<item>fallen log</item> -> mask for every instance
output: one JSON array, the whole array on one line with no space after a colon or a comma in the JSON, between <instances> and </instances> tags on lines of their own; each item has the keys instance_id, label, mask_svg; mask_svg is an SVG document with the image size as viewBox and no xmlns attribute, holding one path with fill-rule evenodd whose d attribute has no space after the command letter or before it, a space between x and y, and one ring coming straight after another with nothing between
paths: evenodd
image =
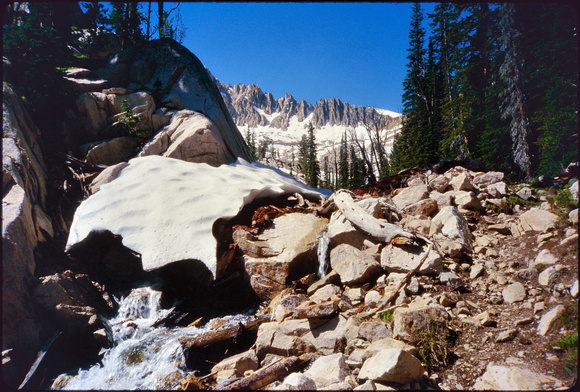
<instances>
[{"instance_id":1,"label":"fallen log","mask_svg":"<svg viewBox=\"0 0 580 392\"><path fill-rule=\"evenodd\" d=\"M254 390L262 388L298 369L303 364L307 362L306 360L296 356L292 356L280 360L256 371L252 374L235 381L232 383L222 387L222 390Z\"/></svg>"},{"instance_id":2,"label":"fallen log","mask_svg":"<svg viewBox=\"0 0 580 392\"><path fill-rule=\"evenodd\" d=\"M269 321L269 316L257 316L256 319L250 321L245 324L241 324L219 330L211 331L201 334L188 337L187 336L179 338L179 341L184 351L187 351L193 349L206 347L229 339L234 339L241 335L245 331L255 331L264 322Z\"/></svg>"},{"instance_id":3,"label":"fallen log","mask_svg":"<svg viewBox=\"0 0 580 392\"><path fill-rule=\"evenodd\" d=\"M340 190L331 195L337 208L342 212L346 219L352 223L357 228L367 233L378 241L385 243L390 243L396 239L398 244L405 243L409 244L414 243L417 237L415 234L407 232L399 226L389 223L383 219L377 219L360 207L355 204L350 191Z\"/></svg>"}]
</instances>

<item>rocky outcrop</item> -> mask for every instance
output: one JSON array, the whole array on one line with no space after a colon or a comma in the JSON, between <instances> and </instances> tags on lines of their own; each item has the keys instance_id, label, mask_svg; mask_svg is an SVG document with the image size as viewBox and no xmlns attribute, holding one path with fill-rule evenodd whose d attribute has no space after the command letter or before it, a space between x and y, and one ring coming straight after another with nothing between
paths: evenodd
<instances>
[{"instance_id":1,"label":"rocky outcrop","mask_svg":"<svg viewBox=\"0 0 580 392\"><path fill-rule=\"evenodd\" d=\"M36 268L34 250L40 242L51 239L54 234L51 219L46 212L47 185L45 164L40 149L39 131L13 91L4 83L3 88L3 179L2 232L2 287L3 319L2 350L14 349L14 357L26 361L36 352L41 342L39 322L33 312L29 287Z\"/></svg>"},{"instance_id":2,"label":"rocky outcrop","mask_svg":"<svg viewBox=\"0 0 580 392\"><path fill-rule=\"evenodd\" d=\"M239 157L251 162L252 158L246 145L231 117L221 95L204 67L197 57L184 47L171 39L162 39L136 45L114 56L109 62L108 66L96 71L97 75L108 81L111 87L125 87L132 90L147 91L151 94L157 94L165 106L172 106L176 109L187 109L201 112L211 119L216 125L226 143L227 149L227 163L232 163Z\"/></svg>"}]
</instances>

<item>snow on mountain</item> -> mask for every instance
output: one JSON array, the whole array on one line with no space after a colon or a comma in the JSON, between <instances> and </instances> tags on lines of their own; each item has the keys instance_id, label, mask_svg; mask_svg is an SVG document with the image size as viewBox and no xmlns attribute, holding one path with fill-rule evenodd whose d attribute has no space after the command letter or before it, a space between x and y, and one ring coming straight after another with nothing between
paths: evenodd
<instances>
[{"instance_id":1,"label":"snow on mountain","mask_svg":"<svg viewBox=\"0 0 580 392\"><path fill-rule=\"evenodd\" d=\"M266 163L286 171L295 166L299 158L299 144L302 137L307 131L308 124L313 124L318 150L318 156L321 163L326 155L332 165L337 157L341 139L345 135L350 142L355 137L370 149L370 136L378 128L380 137L388 154L391 150L395 135L401 128L402 114L388 110L370 107L351 105L336 98L321 99L314 106L303 100L297 101L289 94L275 100L271 93L264 93L261 88L253 83L249 85L237 84L233 86L223 84L212 76L221 93L233 119L242 134L246 136L249 132L253 134L256 146L268 139L272 140L265 159Z\"/></svg>"}]
</instances>

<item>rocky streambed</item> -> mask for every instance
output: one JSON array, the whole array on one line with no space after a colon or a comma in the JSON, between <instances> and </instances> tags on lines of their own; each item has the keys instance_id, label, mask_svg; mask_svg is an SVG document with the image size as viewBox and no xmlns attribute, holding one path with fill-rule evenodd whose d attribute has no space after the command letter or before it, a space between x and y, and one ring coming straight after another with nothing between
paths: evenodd
<instances>
[{"instance_id":1,"label":"rocky streambed","mask_svg":"<svg viewBox=\"0 0 580 392\"><path fill-rule=\"evenodd\" d=\"M263 206L255 206L230 222L232 257L227 269L242 268L228 282L237 281L236 289L228 294L245 298L236 315L214 317L215 309L191 306L198 301L222 305L222 313L232 311L227 298L196 297L165 293L166 310L159 303L160 292L138 287L117 303L119 308L103 327L112 334L110 346L99 363L77 373L58 376L51 387L59 389L169 388L174 389L423 389L564 389L575 383L574 349L561 343L577 335L577 209L562 208L554 203L555 190L541 190L503 182L503 173L474 172L457 165L443 173L417 170L398 179L398 187L387 193L377 184L374 189L336 192L318 205L295 196L260 201ZM39 289L59 277L47 277Z\"/></svg>"}]
</instances>

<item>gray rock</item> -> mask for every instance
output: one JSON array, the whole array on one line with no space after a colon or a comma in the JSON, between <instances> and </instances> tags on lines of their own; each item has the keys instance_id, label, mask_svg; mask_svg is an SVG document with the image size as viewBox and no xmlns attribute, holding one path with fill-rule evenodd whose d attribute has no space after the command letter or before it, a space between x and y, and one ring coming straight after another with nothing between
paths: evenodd
<instances>
[{"instance_id":1,"label":"gray rock","mask_svg":"<svg viewBox=\"0 0 580 392\"><path fill-rule=\"evenodd\" d=\"M140 144L138 138L125 136L123 137L118 137L109 141L100 143L90 149L87 154L85 161L90 164L100 164L109 166L119 164L117 163L126 162L137 154L136 150Z\"/></svg>"},{"instance_id":2,"label":"gray rock","mask_svg":"<svg viewBox=\"0 0 580 392\"><path fill-rule=\"evenodd\" d=\"M462 172L452 178L450 182L450 184L452 187L454 191L470 191L474 189L474 188L471 182L470 176L465 172Z\"/></svg>"},{"instance_id":3,"label":"gray rock","mask_svg":"<svg viewBox=\"0 0 580 392\"><path fill-rule=\"evenodd\" d=\"M403 384L417 381L424 377L424 370L420 361L412 355L401 349L386 349L381 351L366 361L364 363L359 374L359 379L366 380L394 382Z\"/></svg>"},{"instance_id":4,"label":"gray rock","mask_svg":"<svg viewBox=\"0 0 580 392\"><path fill-rule=\"evenodd\" d=\"M282 384L273 389L277 390L316 390L316 384L314 380L306 374L297 372L292 373L285 378Z\"/></svg>"},{"instance_id":5,"label":"gray rock","mask_svg":"<svg viewBox=\"0 0 580 392\"><path fill-rule=\"evenodd\" d=\"M456 207L450 206L446 207L443 207L436 216L432 219L432 223L437 226L439 226L442 234L449 239L453 240L463 245L464 249L468 252L472 252L471 242L472 236L466 220Z\"/></svg>"},{"instance_id":6,"label":"gray rock","mask_svg":"<svg viewBox=\"0 0 580 392\"><path fill-rule=\"evenodd\" d=\"M481 203L473 191L455 191L453 194L454 201L458 208L463 209L481 209L482 207Z\"/></svg>"},{"instance_id":7,"label":"gray rock","mask_svg":"<svg viewBox=\"0 0 580 392\"><path fill-rule=\"evenodd\" d=\"M465 284L461 278L454 273L450 271L444 271L446 272L442 272L439 276L439 281L443 284L447 285L451 290L455 290L457 289L465 286Z\"/></svg>"},{"instance_id":8,"label":"gray rock","mask_svg":"<svg viewBox=\"0 0 580 392\"><path fill-rule=\"evenodd\" d=\"M504 176L504 173L495 171L492 171L474 176L472 180L472 184L478 187L484 187L493 184L497 183L503 180Z\"/></svg>"},{"instance_id":9,"label":"gray rock","mask_svg":"<svg viewBox=\"0 0 580 392\"><path fill-rule=\"evenodd\" d=\"M554 283L557 273L557 269L553 266L547 268L540 273L538 277L538 282L540 285L549 287L552 283Z\"/></svg>"},{"instance_id":10,"label":"gray rock","mask_svg":"<svg viewBox=\"0 0 580 392\"><path fill-rule=\"evenodd\" d=\"M347 320L344 316L340 315L334 317L327 322L317 327L313 324L313 328L300 336L314 345L317 350L326 355L334 353L336 345L344 338L347 330L346 326Z\"/></svg>"},{"instance_id":11,"label":"gray rock","mask_svg":"<svg viewBox=\"0 0 580 392\"><path fill-rule=\"evenodd\" d=\"M496 343L500 343L509 341L513 340L518 334L520 332L516 329L510 329L500 333L497 337L495 341Z\"/></svg>"},{"instance_id":12,"label":"gray rock","mask_svg":"<svg viewBox=\"0 0 580 392\"><path fill-rule=\"evenodd\" d=\"M524 231L533 231L544 232L544 233L553 228L558 219L558 216L548 211L542 210L538 208L533 208L521 215L519 219L519 223Z\"/></svg>"},{"instance_id":13,"label":"gray rock","mask_svg":"<svg viewBox=\"0 0 580 392\"><path fill-rule=\"evenodd\" d=\"M425 256L426 250L421 247L404 245L400 246L388 245L381 251L381 265L385 270L389 272L406 273L414 269L423 257ZM438 274L442 270L441 258L438 253L433 250L431 250L418 272L419 274L434 275Z\"/></svg>"},{"instance_id":14,"label":"gray rock","mask_svg":"<svg viewBox=\"0 0 580 392\"><path fill-rule=\"evenodd\" d=\"M402 340L407 342L412 343L416 340L419 333L433 323L437 324L442 328L446 328L446 324L450 314L439 304L427 304L419 302L417 303L413 302L407 307L400 307L395 310L393 316L393 338Z\"/></svg>"},{"instance_id":15,"label":"gray rock","mask_svg":"<svg viewBox=\"0 0 580 392\"><path fill-rule=\"evenodd\" d=\"M484 267L483 265L479 263L476 263L472 265L470 272L470 279L472 279L472 280L478 277L483 273L485 268Z\"/></svg>"},{"instance_id":16,"label":"gray rock","mask_svg":"<svg viewBox=\"0 0 580 392\"><path fill-rule=\"evenodd\" d=\"M533 191L529 188L528 187L524 187L517 192L516 191L516 195L525 200L526 200L530 199L533 195Z\"/></svg>"},{"instance_id":17,"label":"gray rock","mask_svg":"<svg viewBox=\"0 0 580 392\"><path fill-rule=\"evenodd\" d=\"M426 216L430 216L436 212L438 208L437 202L435 200L428 198L423 199L417 202L408 205L402 210L408 215L416 216L421 215Z\"/></svg>"},{"instance_id":18,"label":"gray rock","mask_svg":"<svg viewBox=\"0 0 580 392\"><path fill-rule=\"evenodd\" d=\"M441 209L444 207L451 206L453 205L453 198L452 196L453 192L449 191L445 193L441 193L437 191L433 191L429 194L429 198L437 202L438 208Z\"/></svg>"},{"instance_id":19,"label":"gray rock","mask_svg":"<svg viewBox=\"0 0 580 392\"><path fill-rule=\"evenodd\" d=\"M491 184L485 187L485 189L489 194L492 198L499 199L503 197L508 195L508 188L504 181L492 184Z\"/></svg>"},{"instance_id":20,"label":"gray rock","mask_svg":"<svg viewBox=\"0 0 580 392\"><path fill-rule=\"evenodd\" d=\"M330 299L332 295L340 293L341 291L340 287L337 286L333 284L329 284L324 286L317 290L314 294L310 295L310 300L315 301L313 302L319 303L324 301L328 301Z\"/></svg>"},{"instance_id":21,"label":"gray rock","mask_svg":"<svg viewBox=\"0 0 580 392\"><path fill-rule=\"evenodd\" d=\"M537 329L537 334L542 335L542 336L546 335L553 323L560 314L564 311L565 307L562 305L557 305L549 311L542 316L538 324Z\"/></svg>"},{"instance_id":22,"label":"gray rock","mask_svg":"<svg viewBox=\"0 0 580 392\"><path fill-rule=\"evenodd\" d=\"M372 343L382 339L391 337L393 333L391 325L382 321L364 321L358 328L358 337L366 340Z\"/></svg>"},{"instance_id":23,"label":"gray rock","mask_svg":"<svg viewBox=\"0 0 580 392\"><path fill-rule=\"evenodd\" d=\"M539 252L534 261L534 266L537 267L542 265L549 266L554 264L558 262L558 260L548 249L544 249Z\"/></svg>"},{"instance_id":24,"label":"gray rock","mask_svg":"<svg viewBox=\"0 0 580 392\"><path fill-rule=\"evenodd\" d=\"M577 180L570 186L569 191L571 194L573 199L577 202L579 201L579 187L578 180Z\"/></svg>"},{"instance_id":25,"label":"gray rock","mask_svg":"<svg viewBox=\"0 0 580 392\"><path fill-rule=\"evenodd\" d=\"M446 177L442 175L439 175L429 182L431 189L442 194L446 192L445 191L449 184L449 182Z\"/></svg>"},{"instance_id":26,"label":"gray rock","mask_svg":"<svg viewBox=\"0 0 580 392\"><path fill-rule=\"evenodd\" d=\"M212 373L217 372L225 370L234 370L243 375L247 370L257 370L259 366L258 358L254 350L250 350L234 355L227 358L221 361L217 364L212 367Z\"/></svg>"},{"instance_id":27,"label":"gray rock","mask_svg":"<svg viewBox=\"0 0 580 392\"><path fill-rule=\"evenodd\" d=\"M358 249L362 249L365 240L369 240L372 238L354 227L350 221L348 221L340 211L335 211L331 216L328 226L328 234L331 246L335 247L341 244L348 244Z\"/></svg>"},{"instance_id":28,"label":"gray rock","mask_svg":"<svg viewBox=\"0 0 580 392\"><path fill-rule=\"evenodd\" d=\"M261 324L259 328L255 345L256 354L262 359L269 353L286 356L295 355L299 356L304 353L316 351L316 347L311 343L299 336L310 330L308 320L305 319L301 320L288 320L282 323L273 322Z\"/></svg>"},{"instance_id":29,"label":"gray rock","mask_svg":"<svg viewBox=\"0 0 580 392\"><path fill-rule=\"evenodd\" d=\"M318 358L304 374L308 376L314 380L316 385L316 389L324 388L333 384L345 381L346 377L351 373L350 369L346 362L347 356L338 352L337 354L332 354Z\"/></svg>"},{"instance_id":30,"label":"gray rock","mask_svg":"<svg viewBox=\"0 0 580 392\"><path fill-rule=\"evenodd\" d=\"M524 286L520 282L516 282L507 286L502 292L503 299L505 303L511 303L523 301L526 297L526 291Z\"/></svg>"},{"instance_id":31,"label":"gray rock","mask_svg":"<svg viewBox=\"0 0 580 392\"><path fill-rule=\"evenodd\" d=\"M385 338L373 341L364 351L363 359L365 360L377 354L382 350L389 349L401 349L413 355L415 355L419 350L415 347L402 341L394 339L390 337Z\"/></svg>"},{"instance_id":32,"label":"gray rock","mask_svg":"<svg viewBox=\"0 0 580 392\"><path fill-rule=\"evenodd\" d=\"M474 390L551 390L562 384L558 380L550 376L534 372L526 368L517 366L508 366L496 365L493 362L487 365L485 373L477 378L472 388Z\"/></svg>"},{"instance_id":33,"label":"gray rock","mask_svg":"<svg viewBox=\"0 0 580 392\"><path fill-rule=\"evenodd\" d=\"M417 186L409 187L403 189L400 193L393 197L393 202L399 209L403 209L408 206L419 201L427 198L429 194L429 189L427 185L421 185Z\"/></svg>"},{"instance_id":34,"label":"gray rock","mask_svg":"<svg viewBox=\"0 0 580 392\"><path fill-rule=\"evenodd\" d=\"M377 277L381 270L379 263L371 256L347 244L341 244L334 248L330 254L330 260L331 268L339 274L343 284L348 285L361 285Z\"/></svg>"},{"instance_id":35,"label":"gray rock","mask_svg":"<svg viewBox=\"0 0 580 392\"><path fill-rule=\"evenodd\" d=\"M138 88L153 91L155 82L159 79L167 96L177 96L185 109L197 111L205 114L215 123L222 139L228 147L227 156L228 163L234 162L238 156L250 162L253 160L242 136L235 125L228 111L221 94L203 65L196 56L183 46L170 39L160 39L135 45L113 57L105 67L96 71L98 76L109 81L113 85L130 88Z\"/></svg>"}]
</instances>

